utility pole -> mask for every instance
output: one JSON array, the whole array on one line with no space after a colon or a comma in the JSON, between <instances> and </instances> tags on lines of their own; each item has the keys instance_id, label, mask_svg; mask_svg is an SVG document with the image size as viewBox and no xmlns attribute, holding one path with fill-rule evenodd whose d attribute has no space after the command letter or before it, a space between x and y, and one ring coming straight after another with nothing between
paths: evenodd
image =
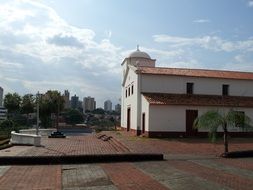
<instances>
[{"instance_id":1,"label":"utility pole","mask_svg":"<svg viewBox=\"0 0 253 190\"><path fill-rule=\"evenodd\" d=\"M36 99L37 105L36 103L37 112L36 110L37 116L36 130L36 135L40 134L39 133L39 90L36 95Z\"/></svg>"}]
</instances>

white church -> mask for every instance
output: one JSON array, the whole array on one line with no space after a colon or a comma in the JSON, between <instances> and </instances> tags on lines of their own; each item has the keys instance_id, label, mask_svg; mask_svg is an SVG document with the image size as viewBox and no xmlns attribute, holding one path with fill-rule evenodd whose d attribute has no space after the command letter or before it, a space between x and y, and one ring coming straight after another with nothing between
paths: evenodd
<instances>
[{"instance_id":1,"label":"white church","mask_svg":"<svg viewBox=\"0 0 253 190\"><path fill-rule=\"evenodd\" d=\"M147 53L140 51L138 47L137 50L131 53L122 63L123 76L122 80L121 115L121 127L125 130L139 135L143 135L149 137L173 137L180 136L185 137L192 136L207 135L206 131L197 130L192 128L193 122L197 116L201 115L209 110L220 110L225 112L231 109L243 112L253 120L253 73L247 72L243 72L211 70L155 67L156 60L151 58ZM253 136L253 132L246 132L239 128L230 128L230 134L240 136L249 135Z\"/></svg>"}]
</instances>

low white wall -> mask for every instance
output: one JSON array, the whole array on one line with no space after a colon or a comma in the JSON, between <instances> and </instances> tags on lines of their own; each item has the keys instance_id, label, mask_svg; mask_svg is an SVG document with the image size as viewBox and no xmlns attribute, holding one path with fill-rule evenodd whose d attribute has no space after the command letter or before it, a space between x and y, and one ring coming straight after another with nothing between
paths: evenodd
<instances>
[{"instance_id":1,"label":"low white wall","mask_svg":"<svg viewBox=\"0 0 253 190\"><path fill-rule=\"evenodd\" d=\"M41 144L41 137L40 135L36 136L38 135L28 134L23 134L17 133L14 131L12 131L11 134L11 138L10 143L13 144L18 144L29 145L40 146Z\"/></svg>"},{"instance_id":2,"label":"low white wall","mask_svg":"<svg viewBox=\"0 0 253 190\"><path fill-rule=\"evenodd\" d=\"M53 132L57 130L54 128L50 128L48 129L39 129L39 135L43 136L47 136L51 134ZM36 133L36 129L22 129L24 130L19 130L19 133L24 134L31 134L35 135Z\"/></svg>"}]
</instances>

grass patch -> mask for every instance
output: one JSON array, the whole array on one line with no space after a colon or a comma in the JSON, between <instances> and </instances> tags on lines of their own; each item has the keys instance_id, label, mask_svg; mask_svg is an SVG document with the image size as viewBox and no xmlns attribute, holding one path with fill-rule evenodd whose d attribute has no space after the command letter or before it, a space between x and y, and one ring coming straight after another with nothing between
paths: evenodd
<instances>
[{"instance_id":1,"label":"grass patch","mask_svg":"<svg viewBox=\"0 0 253 190\"><path fill-rule=\"evenodd\" d=\"M115 134L121 136L123 135L118 131L117 130Z\"/></svg>"},{"instance_id":2,"label":"grass patch","mask_svg":"<svg viewBox=\"0 0 253 190\"><path fill-rule=\"evenodd\" d=\"M129 139L127 140L134 141L141 141L154 140L151 138L145 137L131 136L127 138Z\"/></svg>"}]
</instances>

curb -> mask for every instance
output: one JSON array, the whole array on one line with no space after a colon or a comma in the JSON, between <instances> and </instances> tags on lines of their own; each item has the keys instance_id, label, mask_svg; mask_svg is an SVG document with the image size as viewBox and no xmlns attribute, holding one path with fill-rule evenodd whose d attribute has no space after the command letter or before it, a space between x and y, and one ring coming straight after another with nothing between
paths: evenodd
<instances>
[{"instance_id":1,"label":"curb","mask_svg":"<svg viewBox=\"0 0 253 190\"><path fill-rule=\"evenodd\" d=\"M228 158L242 158L253 157L253 150L249 150L247 151L237 151L229 152L225 154L224 152L221 156L221 157Z\"/></svg>"},{"instance_id":2,"label":"curb","mask_svg":"<svg viewBox=\"0 0 253 190\"><path fill-rule=\"evenodd\" d=\"M81 155L73 155L51 156L4 156L0 157L0 165L40 165L61 164L76 164L95 163L100 163L121 162L128 162L149 161L159 161L164 160L163 155L164 154L136 154L132 153L134 154L113 154Z\"/></svg>"}]
</instances>

